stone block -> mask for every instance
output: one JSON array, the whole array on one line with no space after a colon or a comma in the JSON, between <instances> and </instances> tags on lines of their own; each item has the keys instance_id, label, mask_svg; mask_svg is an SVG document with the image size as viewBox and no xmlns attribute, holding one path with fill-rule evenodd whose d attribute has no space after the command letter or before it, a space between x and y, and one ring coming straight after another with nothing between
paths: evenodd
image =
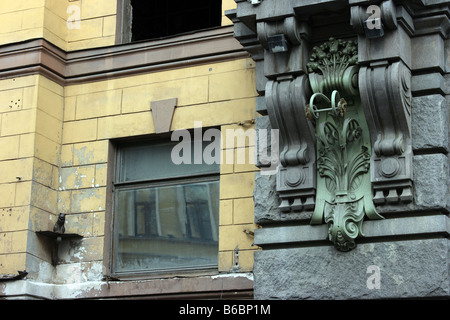
<instances>
[{"instance_id":1,"label":"stone block","mask_svg":"<svg viewBox=\"0 0 450 320\"><path fill-rule=\"evenodd\" d=\"M81 4L82 19L89 19L97 17L101 17L111 15L115 15L117 10L117 3L106 0L83 0Z\"/></svg>"},{"instance_id":2,"label":"stone block","mask_svg":"<svg viewBox=\"0 0 450 320\"><path fill-rule=\"evenodd\" d=\"M96 18L84 20L80 21L80 29L74 28L68 31L68 42L74 42L87 39L101 38L103 31L103 19L102 17Z\"/></svg>"},{"instance_id":3,"label":"stone block","mask_svg":"<svg viewBox=\"0 0 450 320\"><path fill-rule=\"evenodd\" d=\"M15 253L25 252L27 247L27 237L28 231L15 231L11 232L0 233L0 254L4 254Z\"/></svg>"},{"instance_id":4,"label":"stone block","mask_svg":"<svg viewBox=\"0 0 450 320\"><path fill-rule=\"evenodd\" d=\"M36 133L35 138L35 157L36 157L49 163L57 166L60 150L60 144L46 137Z\"/></svg>"},{"instance_id":5,"label":"stone block","mask_svg":"<svg viewBox=\"0 0 450 320\"><path fill-rule=\"evenodd\" d=\"M223 252L219 252L218 259L218 271L221 272L230 272L231 269L232 271L233 261L233 251L221 251Z\"/></svg>"},{"instance_id":6,"label":"stone block","mask_svg":"<svg viewBox=\"0 0 450 320\"><path fill-rule=\"evenodd\" d=\"M151 112L141 112L137 113L115 116L105 117L98 119L98 139L109 139L123 137L127 137L148 134L156 132L153 123L153 118Z\"/></svg>"},{"instance_id":7,"label":"stone block","mask_svg":"<svg viewBox=\"0 0 450 320\"><path fill-rule=\"evenodd\" d=\"M76 120L91 118L101 117L120 114L121 110L122 90L110 90L106 91L78 96L76 106Z\"/></svg>"},{"instance_id":8,"label":"stone block","mask_svg":"<svg viewBox=\"0 0 450 320\"><path fill-rule=\"evenodd\" d=\"M107 16L103 18L103 37L111 36L115 36L116 31L116 27L117 19L116 15L111 15L113 16Z\"/></svg>"},{"instance_id":9,"label":"stone block","mask_svg":"<svg viewBox=\"0 0 450 320\"><path fill-rule=\"evenodd\" d=\"M92 236L97 237L104 236L105 232L105 215L106 215L104 211L100 212L94 212L93 215Z\"/></svg>"},{"instance_id":10,"label":"stone block","mask_svg":"<svg viewBox=\"0 0 450 320\"><path fill-rule=\"evenodd\" d=\"M105 210L106 192L106 188L91 188L87 189L74 190L72 191L71 206L71 212L74 213L92 212L97 211L101 211Z\"/></svg>"},{"instance_id":11,"label":"stone block","mask_svg":"<svg viewBox=\"0 0 450 320\"><path fill-rule=\"evenodd\" d=\"M84 237L88 237L92 236L93 217L93 213L89 212L89 213L74 214L70 214L66 215L66 221L65 223L66 233L71 233L78 234Z\"/></svg>"},{"instance_id":12,"label":"stone block","mask_svg":"<svg viewBox=\"0 0 450 320\"><path fill-rule=\"evenodd\" d=\"M15 201L14 202L15 196L15 184L11 183L6 183L8 184L0 184L0 194L2 195L0 198L0 208L3 208L13 206Z\"/></svg>"},{"instance_id":13,"label":"stone block","mask_svg":"<svg viewBox=\"0 0 450 320\"><path fill-rule=\"evenodd\" d=\"M411 57L411 40L406 31L401 27L396 30L388 32L381 38L371 39L365 42L365 35L361 35L358 37L364 37L364 40L358 41L358 59L359 63L364 64L371 61L388 59L396 60L401 58L407 66L411 67L412 60Z\"/></svg>"},{"instance_id":14,"label":"stone block","mask_svg":"<svg viewBox=\"0 0 450 320\"><path fill-rule=\"evenodd\" d=\"M412 109L412 119L411 123L412 141L412 146L414 151L421 150L435 150L448 152L449 148L448 134L449 130L448 121L447 101L442 95L429 95L427 96L417 97L413 98Z\"/></svg>"},{"instance_id":15,"label":"stone block","mask_svg":"<svg viewBox=\"0 0 450 320\"><path fill-rule=\"evenodd\" d=\"M0 232L4 232L20 230L25 230L28 228L29 210L29 206L25 206L21 207L1 208L0 211Z\"/></svg>"},{"instance_id":16,"label":"stone block","mask_svg":"<svg viewBox=\"0 0 450 320\"><path fill-rule=\"evenodd\" d=\"M21 159L4 161L0 161L0 183L11 183L21 181L28 181L32 179L33 173L33 158L27 158L25 159Z\"/></svg>"},{"instance_id":17,"label":"stone block","mask_svg":"<svg viewBox=\"0 0 450 320\"><path fill-rule=\"evenodd\" d=\"M107 174L108 168L107 164L99 164L95 166L95 180L92 181L92 187L102 187L107 185Z\"/></svg>"},{"instance_id":18,"label":"stone block","mask_svg":"<svg viewBox=\"0 0 450 320\"><path fill-rule=\"evenodd\" d=\"M206 127L216 126L226 124L234 124L243 122L247 120L253 120L255 117L255 98L246 98L242 99L223 101L213 103L197 105L189 107L176 109L173 118L171 130L187 129L194 128L194 121L201 121L203 126Z\"/></svg>"},{"instance_id":19,"label":"stone block","mask_svg":"<svg viewBox=\"0 0 450 320\"><path fill-rule=\"evenodd\" d=\"M72 194L70 190L68 191L63 191L60 187L58 193L58 198L57 202L58 206L58 212L63 213L71 213L71 196Z\"/></svg>"},{"instance_id":20,"label":"stone block","mask_svg":"<svg viewBox=\"0 0 450 320\"><path fill-rule=\"evenodd\" d=\"M10 136L8 137L1 137L0 140L0 160L13 159L17 158L19 154L19 144L20 136Z\"/></svg>"},{"instance_id":21,"label":"stone block","mask_svg":"<svg viewBox=\"0 0 450 320\"><path fill-rule=\"evenodd\" d=\"M23 105L23 89L21 88L19 89L15 89L0 91L0 112L4 112L15 111L21 110Z\"/></svg>"},{"instance_id":22,"label":"stone block","mask_svg":"<svg viewBox=\"0 0 450 320\"><path fill-rule=\"evenodd\" d=\"M280 202L278 194L276 191L276 175L263 175L258 172L255 175L255 186L253 195L254 201L254 219L255 223L260 224L268 223L280 220L280 211L278 208Z\"/></svg>"},{"instance_id":23,"label":"stone block","mask_svg":"<svg viewBox=\"0 0 450 320\"><path fill-rule=\"evenodd\" d=\"M254 69L245 69L231 72L214 74L209 77L209 101L212 102L233 99L253 97L257 96L257 93L255 89L255 74Z\"/></svg>"},{"instance_id":24,"label":"stone block","mask_svg":"<svg viewBox=\"0 0 450 320\"><path fill-rule=\"evenodd\" d=\"M31 134L25 134L18 136L20 137L19 154L19 158L30 157L34 156L35 155L34 151L35 145L35 136L37 136L33 133L29 133Z\"/></svg>"},{"instance_id":25,"label":"stone block","mask_svg":"<svg viewBox=\"0 0 450 320\"><path fill-rule=\"evenodd\" d=\"M73 162L73 153L74 155L73 148L73 144L68 144L70 145L65 145L61 146L61 150L60 163L62 167L72 166Z\"/></svg>"},{"instance_id":26,"label":"stone block","mask_svg":"<svg viewBox=\"0 0 450 320\"><path fill-rule=\"evenodd\" d=\"M17 253L13 254L6 254L0 255L0 274L6 274L17 275L17 271L20 270L26 270L26 259L27 254L25 253Z\"/></svg>"},{"instance_id":27,"label":"stone block","mask_svg":"<svg viewBox=\"0 0 450 320\"><path fill-rule=\"evenodd\" d=\"M438 68L443 71L447 70L445 69L445 56L441 53L445 52L445 48L444 39L437 33L433 34L428 34L418 37L412 38L411 42L412 56L413 54L412 65L412 70L434 69Z\"/></svg>"},{"instance_id":28,"label":"stone block","mask_svg":"<svg viewBox=\"0 0 450 320\"><path fill-rule=\"evenodd\" d=\"M61 168L60 173L60 183L59 188L65 190L85 188L90 188L95 186L95 165L89 165L91 166L73 167L65 168Z\"/></svg>"},{"instance_id":29,"label":"stone block","mask_svg":"<svg viewBox=\"0 0 450 320\"><path fill-rule=\"evenodd\" d=\"M34 158L33 167L33 180L45 186L50 187L56 189L58 185L58 167L50 164L50 163L41 160L37 158Z\"/></svg>"},{"instance_id":30,"label":"stone block","mask_svg":"<svg viewBox=\"0 0 450 320\"><path fill-rule=\"evenodd\" d=\"M7 2L3 3L1 9L0 8L0 13L5 13L9 12L20 11L28 9L30 9L43 6L45 2L44 0L23 0L19 2Z\"/></svg>"},{"instance_id":31,"label":"stone block","mask_svg":"<svg viewBox=\"0 0 450 320\"><path fill-rule=\"evenodd\" d=\"M97 136L97 119L89 119L87 120L82 120L70 122L65 122L63 132L63 144L82 142L96 140Z\"/></svg>"},{"instance_id":32,"label":"stone block","mask_svg":"<svg viewBox=\"0 0 450 320\"><path fill-rule=\"evenodd\" d=\"M57 191L51 188L45 186L38 183L33 182L31 191L30 204L45 211L53 213L53 212L57 212ZM18 186L23 184L19 183ZM26 197L23 201L25 202ZM19 192L16 193L19 195Z\"/></svg>"},{"instance_id":33,"label":"stone block","mask_svg":"<svg viewBox=\"0 0 450 320\"><path fill-rule=\"evenodd\" d=\"M230 199L246 197L251 197L253 193L255 173L251 172L252 173L245 173L231 174L221 175L220 180L220 199Z\"/></svg>"},{"instance_id":34,"label":"stone block","mask_svg":"<svg viewBox=\"0 0 450 320\"><path fill-rule=\"evenodd\" d=\"M220 200L220 212L219 217L220 221L219 226L225 225L229 225L233 224L233 200Z\"/></svg>"},{"instance_id":35,"label":"stone block","mask_svg":"<svg viewBox=\"0 0 450 320\"><path fill-rule=\"evenodd\" d=\"M233 222L235 224L244 224L253 223L254 219L254 203L253 198L242 198L238 199L234 199Z\"/></svg>"},{"instance_id":36,"label":"stone block","mask_svg":"<svg viewBox=\"0 0 450 320\"><path fill-rule=\"evenodd\" d=\"M448 208L449 196L449 185L450 181L449 176L449 161L447 156L442 154L430 154L428 155L418 155L413 157L414 179L414 202L418 209L444 209Z\"/></svg>"},{"instance_id":37,"label":"stone block","mask_svg":"<svg viewBox=\"0 0 450 320\"><path fill-rule=\"evenodd\" d=\"M48 89L49 88L43 86L39 86L37 100L37 107L41 110L52 116L57 119L62 121L64 112L64 99L61 94L56 93L60 87L55 85L53 87L51 83L46 82L45 84L50 87L52 87L52 90Z\"/></svg>"},{"instance_id":38,"label":"stone block","mask_svg":"<svg viewBox=\"0 0 450 320\"><path fill-rule=\"evenodd\" d=\"M263 115L267 114L267 108L265 98L264 96L258 96L256 99L256 112L257 112Z\"/></svg>"},{"instance_id":39,"label":"stone block","mask_svg":"<svg viewBox=\"0 0 450 320\"><path fill-rule=\"evenodd\" d=\"M444 238L390 242L368 243L358 245L356 249L349 252L341 252L330 246L320 246L301 248L255 251L255 262L254 270L255 284L255 299L303 299L326 300L413 298L424 298L449 297L449 264L448 260L449 240Z\"/></svg>"},{"instance_id":40,"label":"stone block","mask_svg":"<svg viewBox=\"0 0 450 320\"><path fill-rule=\"evenodd\" d=\"M426 93L433 93L442 94L446 92L446 87L445 80L441 73L435 72L426 74L416 75L412 77L412 82L411 89L414 95L418 95Z\"/></svg>"},{"instance_id":41,"label":"stone block","mask_svg":"<svg viewBox=\"0 0 450 320\"><path fill-rule=\"evenodd\" d=\"M78 240L71 240L62 242L59 249L59 255L61 263L74 263L94 261L103 259L103 237L91 237Z\"/></svg>"},{"instance_id":42,"label":"stone block","mask_svg":"<svg viewBox=\"0 0 450 320\"><path fill-rule=\"evenodd\" d=\"M30 109L26 109L28 110L23 110L12 112L3 113L2 116L1 135L4 136L16 135L21 134L35 132L36 116L36 110Z\"/></svg>"},{"instance_id":43,"label":"stone block","mask_svg":"<svg viewBox=\"0 0 450 320\"><path fill-rule=\"evenodd\" d=\"M53 230L53 228L57 219L56 215L43 210L33 206L28 206L26 207L29 211L29 228L33 231L44 231Z\"/></svg>"},{"instance_id":44,"label":"stone block","mask_svg":"<svg viewBox=\"0 0 450 320\"><path fill-rule=\"evenodd\" d=\"M250 123L241 122L240 124L225 125L221 126L221 149L239 148L253 146L255 145L255 131L253 125Z\"/></svg>"},{"instance_id":45,"label":"stone block","mask_svg":"<svg viewBox=\"0 0 450 320\"><path fill-rule=\"evenodd\" d=\"M57 143L61 143L62 127L62 121L53 117L47 113L37 109L36 122L36 132Z\"/></svg>"},{"instance_id":46,"label":"stone block","mask_svg":"<svg viewBox=\"0 0 450 320\"><path fill-rule=\"evenodd\" d=\"M38 7L40 8L35 8L28 10L22 12L22 24L21 29L35 29L42 28L44 25L44 7Z\"/></svg>"},{"instance_id":47,"label":"stone block","mask_svg":"<svg viewBox=\"0 0 450 320\"><path fill-rule=\"evenodd\" d=\"M84 165L102 163L106 163L108 160L108 148L109 144L108 140L99 140L85 143L73 144L73 166Z\"/></svg>"},{"instance_id":48,"label":"stone block","mask_svg":"<svg viewBox=\"0 0 450 320\"><path fill-rule=\"evenodd\" d=\"M244 231L253 231L255 228L254 224L244 224L242 225L233 225L221 226L219 230L219 251L229 251L234 250L237 248L240 250L248 250L252 249L253 237Z\"/></svg>"},{"instance_id":49,"label":"stone block","mask_svg":"<svg viewBox=\"0 0 450 320\"><path fill-rule=\"evenodd\" d=\"M0 189L0 194L5 195L7 196L5 197L16 206L26 206L31 204L31 200L32 184L34 184L30 181L26 182L22 182L14 184L9 184L9 186L14 186L15 184L15 195L14 197L14 193L10 194L5 193ZM0 207L2 206L0 203Z\"/></svg>"}]
</instances>

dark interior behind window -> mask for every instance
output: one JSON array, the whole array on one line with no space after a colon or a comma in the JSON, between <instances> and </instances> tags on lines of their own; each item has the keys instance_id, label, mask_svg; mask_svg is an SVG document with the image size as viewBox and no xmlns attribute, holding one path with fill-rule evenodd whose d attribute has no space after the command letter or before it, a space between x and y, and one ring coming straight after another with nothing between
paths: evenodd
<instances>
[{"instance_id":1,"label":"dark interior behind window","mask_svg":"<svg viewBox=\"0 0 450 320\"><path fill-rule=\"evenodd\" d=\"M160 0L131 0L132 11L131 28L131 41L139 41L165 37L188 32L220 26L221 24L222 4L222 0L197 0L193 1L179 0L162 1Z\"/></svg>"}]
</instances>

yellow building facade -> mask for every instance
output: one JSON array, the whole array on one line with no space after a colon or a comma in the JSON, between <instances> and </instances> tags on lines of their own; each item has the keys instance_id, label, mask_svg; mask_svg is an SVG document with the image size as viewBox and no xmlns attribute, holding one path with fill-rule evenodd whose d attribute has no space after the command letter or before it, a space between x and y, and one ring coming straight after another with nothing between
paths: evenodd
<instances>
[{"instance_id":1,"label":"yellow building facade","mask_svg":"<svg viewBox=\"0 0 450 320\"><path fill-rule=\"evenodd\" d=\"M258 169L254 164L255 141L252 132L256 115L255 64L233 36L232 22L224 15L225 10L236 8L235 0L222 0L220 26L145 41L127 42L122 41L127 12L127 1L97 0L9 0L0 2L0 276L0 296L8 298L32 298L51 299L183 296L192 297L253 296L253 252L259 248L253 245L253 200L254 176ZM117 150L119 145L163 138L181 130L194 130L199 122L204 129L215 128L222 132L221 155L233 150L234 161L221 161L217 176L220 186L218 190L217 264L208 270L190 270L187 278L182 271L167 273L149 272L124 279L116 274L112 266L115 216L117 210L115 180ZM176 105L167 130L159 130L160 120L151 105L174 98ZM53 230L60 213L65 214L65 237L59 240ZM230 146L226 144L225 131L234 134L236 138ZM162 207L177 197L173 195L167 199L158 198ZM238 150L246 154L245 162L236 161ZM242 146L237 143L239 139L246 142Z\"/></svg>"}]
</instances>

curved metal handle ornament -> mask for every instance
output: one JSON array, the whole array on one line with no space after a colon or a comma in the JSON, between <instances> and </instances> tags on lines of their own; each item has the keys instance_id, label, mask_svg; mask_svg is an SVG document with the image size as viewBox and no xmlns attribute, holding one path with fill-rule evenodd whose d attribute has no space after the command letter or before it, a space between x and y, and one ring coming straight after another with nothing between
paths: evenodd
<instances>
[{"instance_id":1,"label":"curved metal handle ornament","mask_svg":"<svg viewBox=\"0 0 450 320\"><path fill-rule=\"evenodd\" d=\"M330 100L325 94L321 93L316 93L311 96L309 105L307 107L307 116L309 112L316 120L319 119L319 113L332 111L336 115L344 116L347 104L345 99L341 98L339 93L337 90L333 90ZM332 107L329 108L320 108L315 105L314 102L317 98L321 98L323 100Z\"/></svg>"}]
</instances>

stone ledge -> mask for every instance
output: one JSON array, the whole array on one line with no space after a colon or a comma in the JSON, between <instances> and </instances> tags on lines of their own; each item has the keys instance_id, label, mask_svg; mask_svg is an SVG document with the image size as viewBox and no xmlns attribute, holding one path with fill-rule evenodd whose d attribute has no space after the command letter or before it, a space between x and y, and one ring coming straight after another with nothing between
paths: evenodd
<instances>
[{"instance_id":1,"label":"stone ledge","mask_svg":"<svg viewBox=\"0 0 450 320\"><path fill-rule=\"evenodd\" d=\"M381 237L385 238L390 237L409 236L407 237L435 236L450 237L450 218L445 215L433 215L426 216L399 218L371 221L365 221L363 225L363 231L365 235L365 241L370 241ZM295 226L288 226L268 228L264 228L255 230L255 244L264 248L264 246L297 245L305 245L316 242L325 241L324 244L332 244L327 241L327 232L328 228L326 224L316 226L307 225Z\"/></svg>"},{"instance_id":2,"label":"stone ledge","mask_svg":"<svg viewBox=\"0 0 450 320\"><path fill-rule=\"evenodd\" d=\"M175 298L179 296L189 299L200 298L241 297L250 298L253 290L253 274L249 273L231 273L227 274L219 274L214 276L158 279L148 280L118 281L89 281L76 283L62 284L53 284L29 280L23 280L0 283L0 298L9 297L16 299L47 299L51 300L70 299L114 299L121 298L125 299L130 298L149 299L163 296L170 298L172 294Z\"/></svg>"}]
</instances>

